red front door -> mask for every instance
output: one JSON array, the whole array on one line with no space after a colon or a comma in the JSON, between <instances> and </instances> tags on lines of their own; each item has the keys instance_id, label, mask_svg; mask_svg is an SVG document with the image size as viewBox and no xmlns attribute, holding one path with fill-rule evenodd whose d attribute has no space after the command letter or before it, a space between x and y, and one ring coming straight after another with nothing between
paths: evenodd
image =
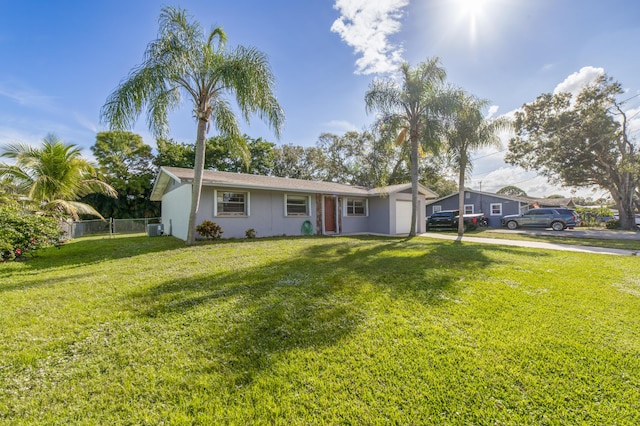
<instances>
[{"instance_id":1,"label":"red front door","mask_svg":"<svg viewBox=\"0 0 640 426\"><path fill-rule=\"evenodd\" d=\"M324 220L325 232L337 232L336 223L336 203L334 197L324 197Z\"/></svg>"}]
</instances>

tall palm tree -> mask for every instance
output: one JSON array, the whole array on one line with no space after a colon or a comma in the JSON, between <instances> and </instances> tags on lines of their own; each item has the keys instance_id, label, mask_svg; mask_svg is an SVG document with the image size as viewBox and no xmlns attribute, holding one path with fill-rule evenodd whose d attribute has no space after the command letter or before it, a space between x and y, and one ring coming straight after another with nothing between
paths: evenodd
<instances>
[{"instance_id":1,"label":"tall palm tree","mask_svg":"<svg viewBox=\"0 0 640 426\"><path fill-rule=\"evenodd\" d=\"M43 140L42 147L38 148L23 144L15 144L4 147L0 156L14 160L13 164L0 163L0 177L9 177L17 190L44 209L49 211L68 214L77 220L79 214L87 214L102 217L92 206L76 201L81 197L94 193L101 193L109 196L116 197L117 193L111 186L97 178L97 174L93 164L81 157L80 149L72 144L66 144L56 138L54 134L49 134Z\"/></svg>"},{"instance_id":2,"label":"tall palm tree","mask_svg":"<svg viewBox=\"0 0 640 426\"><path fill-rule=\"evenodd\" d=\"M397 135L397 144L404 143L407 139L410 144L411 178L412 188L412 212L410 232L410 236L416 235L418 184L418 163L421 152L433 152L439 140L440 116L446 109L446 105L443 86L446 76L446 70L441 66L438 58L431 58L412 69L407 62L401 66L401 84L392 78L381 80L374 80L370 85L365 97L367 112L376 111L380 113L382 123Z\"/></svg>"},{"instance_id":3,"label":"tall palm tree","mask_svg":"<svg viewBox=\"0 0 640 426\"><path fill-rule=\"evenodd\" d=\"M248 123L252 114L256 114L268 123L278 136L284 120L284 114L273 93L274 78L266 56L253 48L239 47L231 51L226 49L226 33L218 26L205 35L199 23L190 21L185 11L178 8L164 7L160 13L158 38L148 44L142 64L133 69L127 79L121 83L109 97L102 110L101 116L113 129L124 130L130 129L145 107L149 129L158 137L166 137L168 132L168 113L179 106L183 95L189 99L197 125L195 148L196 153L192 196L187 239L187 245L195 244L195 221L199 206L205 155L205 139L207 131L212 125L234 143L231 148L242 151L246 159L247 153L237 119L226 96L233 95L243 117Z\"/></svg>"},{"instance_id":4,"label":"tall palm tree","mask_svg":"<svg viewBox=\"0 0 640 426\"><path fill-rule=\"evenodd\" d=\"M448 130L446 131L447 149L448 156L459 175L458 183L460 220L458 222L458 235L462 236L464 232L464 205L465 175L472 170L471 153L482 148L493 146L502 147L498 133L510 129L511 123L506 117L499 117L490 121L485 118L483 111L489 104L488 100L477 98L460 90L456 92L455 109L448 124Z\"/></svg>"}]
</instances>

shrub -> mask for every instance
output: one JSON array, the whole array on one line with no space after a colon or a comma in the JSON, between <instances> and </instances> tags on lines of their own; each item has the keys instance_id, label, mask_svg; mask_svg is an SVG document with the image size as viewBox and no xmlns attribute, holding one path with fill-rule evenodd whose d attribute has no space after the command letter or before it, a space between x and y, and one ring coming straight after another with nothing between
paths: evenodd
<instances>
[{"instance_id":1,"label":"shrub","mask_svg":"<svg viewBox=\"0 0 640 426\"><path fill-rule=\"evenodd\" d=\"M256 233L255 229L251 228L247 230L246 230L245 234L247 239L252 239L256 238Z\"/></svg>"},{"instance_id":2,"label":"shrub","mask_svg":"<svg viewBox=\"0 0 640 426\"><path fill-rule=\"evenodd\" d=\"M621 223L620 220L614 220L616 219L606 222L606 228L609 229L618 229L621 227Z\"/></svg>"},{"instance_id":3,"label":"shrub","mask_svg":"<svg viewBox=\"0 0 640 426\"><path fill-rule=\"evenodd\" d=\"M221 227L214 222L206 220L196 227L196 230L200 236L209 239L220 239L223 232Z\"/></svg>"},{"instance_id":4,"label":"shrub","mask_svg":"<svg viewBox=\"0 0 640 426\"><path fill-rule=\"evenodd\" d=\"M601 226L607 218L613 215L612 211L606 207L590 208L592 207L576 207L575 209L576 213L580 216L582 224L586 226Z\"/></svg>"},{"instance_id":5,"label":"shrub","mask_svg":"<svg viewBox=\"0 0 640 426\"><path fill-rule=\"evenodd\" d=\"M55 218L45 216L24 210L16 202L8 202L0 206L0 261L5 262L8 260L13 260L32 253L41 248L54 245L59 245L61 242L62 232Z\"/></svg>"}]
</instances>

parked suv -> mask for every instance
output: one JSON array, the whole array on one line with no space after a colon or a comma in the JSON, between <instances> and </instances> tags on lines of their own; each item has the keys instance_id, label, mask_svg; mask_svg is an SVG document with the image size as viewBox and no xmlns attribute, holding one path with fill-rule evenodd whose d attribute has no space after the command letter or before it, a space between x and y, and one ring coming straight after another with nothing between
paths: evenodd
<instances>
[{"instance_id":1,"label":"parked suv","mask_svg":"<svg viewBox=\"0 0 640 426\"><path fill-rule=\"evenodd\" d=\"M565 208L536 208L519 215L509 215L502 217L501 221L503 226L513 230L519 227L534 227L551 228L555 231L560 231L569 228L571 229L579 223L579 218L573 210Z\"/></svg>"}]
</instances>

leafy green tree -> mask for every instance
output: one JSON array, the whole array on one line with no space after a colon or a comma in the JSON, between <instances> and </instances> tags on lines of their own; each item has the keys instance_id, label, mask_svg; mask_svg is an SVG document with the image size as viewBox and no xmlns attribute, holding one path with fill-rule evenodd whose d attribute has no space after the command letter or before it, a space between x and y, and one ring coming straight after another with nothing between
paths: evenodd
<instances>
[{"instance_id":1,"label":"leafy green tree","mask_svg":"<svg viewBox=\"0 0 640 426\"><path fill-rule=\"evenodd\" d=\"M341 136L329 133L324 133L320 135L316 145L324 154L325 159L324 164L324 175L322 180L354 185L369 186L371 180L370 173L372 170L371 157L373 145L373 137L370 133L366 132L361 133L353 131L348 132Z\"/></svg>"},{"instance_id":2,"label":"leafy green tree","mask_svg":"<svg viewBox=\"0 0 640 426\"><path fill-rule=\"evenodd\" d=\"M391 132L385 122L376 122L372 131L373 137L371 148L365 156L369 178L367 186L373 187L406 183L411 181L411 160L410 156L411 148L409 144L403 143L396 147L397 136ZM419 182L442 196L457 192L457 185L446 177L448 167L441 154L422 157L418 165Z\"/></svg>"},{"instance_id":3,"label":"leafy green tree","mask_svg":"<svg viewBox=\"0 0 640 426\"><path fill-rule=\"evenodd\" d=\"M123 131L98 132L95 143L91 149L100 167L100 171L110 185L118 191L118 198L110 198L100 194L93 194L86 197L101 213L105 217L128 218L155 217L159 215L159 203L150 201L149 199L155 175L155 171L152 162L154 158L151 147L143 142L142 137L134 133Z\"/></svg>"},{"instance_id":4,"label":"leafy green tree","mask_svg":"<svg viewBox=\"0 0 640 426\"><path fill-rule=\"evenodd\" d=\"M229 141L219 136L211 138L206 142L206 157L205 168L220 171L248 173L252 174L267 175L271 174L273 167L275 144L261 139L253 139L245 135L244 138L246 142L249 160L243 157L239 157L231 151Z\"/></svg>"},{"instance_id":5,"label":"leafy green tree","mask_svg":"<svg viewBox=\"0 0 640 426\"><path fill-rule=\"evenodd\" d=\"M446 75L445 69L441 66L438 58L433 58L412 68L406 63L401 66L401 83L391 78L374 80L370 85L365 97L367 112L380 112L380 126L387 125L390 131L398 133L398 144L404 143L406 139L410 144L410 151L412 194L412 210L410 236L416 235L418 185L419 181L419 157L426 152L433 152L439 140L440 116L447 108L442 88Z\"/></svg>"},{"instance_id":6,"label":"leafy green tree","mask_svg":"<svg viewBox=\"0 0 640 426\"><path fill-rule=\"evenodd\" d=\"M325 156L322 150L316 147L303 147L290 144L286 144L276 148L274 152L274 165L272 173L275 176L311 180L321 180L324 178Z\"/></svg>"},{"instance_id":7,"label":"leafy green tree","mask_svg":"<svg viewBox=\"0 0 640 426\"><path fill-rule=\"evenodd\" d=\"M156 141L158 153L153 160L155 165L158 167L165 166L172 167L193 168L195 164L195 152L194 145L177 142L171 139L159 138Z\"/></svg>"},{"instance_id":8,"label":"leafy green tree","mask_svg":"<svg viewBox=\"0 0 640 426\"><path fill-rule=\"evenodd\" d=\"M79 214L85 214L102 217L91 205L77 201L81 197L94 193L99 193L114 197L118 196L116 190L100 179L93 164L81 157L81 150L72 144L68 145L59 140L54 135L50 134L43 139L42 147L37 148L22 144L7 145L0 156L14 160L13 164L0 163L0 177L10 176L20 192L36 203L41 208L51 213L68 214L77 220Z\"/></svg>"},{"instance_id":9,"label":"leafy green tree","mask_svg":"<svg viewBox=\"0 0 640 426\"><path fill-rule=\"evenodd\" d=\"M421 167L421 176L420 183L433 191L442 197L458 192L458 187L457 183L449 179L445 176L444 167L438 161L434 161Z\"/></svg>"},{"instance_id":10,"label":"leafy green tree","mask_svg":"<svg viewBox=\"0 0 640 426\"><path fill-rule=\"evenodd\" d=\"M620 214L621 226L626 229L635 229L633 213L640 181L640 160L637 142L629 138L628 124L629 120L623 108L625 103L617 99L623 92L621 85L603 74L593 83L587 86L575 97L569 93L547 94L540 95L534 102L525 105L515 116L515 126L516 136L509 142L509 151L505 158L508 163L520 166L528 170L535 170L551 180L564 186L581 187L597 186L610 192Z\"/></svg>"},{"instance_id":11,"label":"leafy green tree","mask_svg":"<svg viewBox=\"0 0 640 426\"><path fill-rule=\"evenodd\" d=\"M180 105L182 96L186 95L191 102L197 123L193 188L186 245L195 245L195 220L199 207L205 161L205 138L208 129L213 126L233 144L229 149L246 152L236 116L226 97L233 96L244 119L249 122L251 115L256 114L270 125L278 135L284 120L284 114L273 92L274 78L266 56L255 48L238 47L231 51L226 49L226 33L218 26L205 35L199 23L189 20L186 11L165 6L161 12L158 38L148 45L143 63L132 70L130 74L109 97L102 110L102 117L115 129L123 130L131 127L144 108L146 109L149 128L157 137L165 137L168 132L168 112Z\"/></svg>"},{"instance_id":12,"label":"leafy green tree","mask_svg":"<svg viewBox=\"0 0 640 426\"><path fill-rule=\"evenodd\" d=\"M502 188L497 191L496 193L501 195L514 196L527 196L527 193L522 189L516 186L510 185Z\"/></svg>"},{"instance_id":13,"label":"leafy green tree","mask_svg":"<svg viewBox=\"0 0 640 426\"><path fill-rule=\"evenodd\" d=\"M266 141L261 138L254 139L244 135L248 152L249 162L246 162L246 157L237 157L230 149L230 143L221 136L210 137L206 142L205 169L212 170L265 175L271 175L274 166L275 150L275 143ZM160 139L157 141L158 147L158 154L154 160L154 164L162 166L193 168L195 160L195 151L193 145L180 143L169 140Z\"/></svg>"},{"instance_id":14,"label":"leafy green tree","mask_svg":"<svg viewBox=\"0 0 640 426\"><path fill-rule=\"evenodd\" d=\"M510 127L510 123L506 118L502 117L489 121L485 118L483 111L489 104L488 100L477 98L462 91L458 91L455 107L446 134L448 156L459 176L458 184L460 216L464 214L465 173L472 170L471 153L485 147L500 147L501 143L498 134ZM458 235L462 236L464 232L464 220L458 220Z\"/></svg>"}]
</instances>

